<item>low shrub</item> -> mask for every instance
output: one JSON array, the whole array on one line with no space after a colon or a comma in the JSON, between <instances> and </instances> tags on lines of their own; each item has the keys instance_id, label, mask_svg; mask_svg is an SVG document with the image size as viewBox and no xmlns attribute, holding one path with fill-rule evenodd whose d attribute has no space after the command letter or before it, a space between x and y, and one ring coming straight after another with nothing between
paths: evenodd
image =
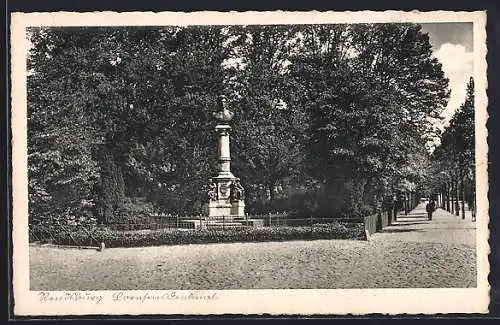
<instances>
[{"instance_id":1,"label":"low shrub","mask_svg":"<svg viewBox=\"0 0 500 325\"><path fill-rule=\"evenodd\" d=\"M314 192L309 192L305 193L297 193L293 194L288 197L279 197L271 201L261 201L249 202L246 209L253 214L261 214L276 213L286 211L287 214L292 215L313 215L317 213L322 197L320 193Z\"/></svg>"},{"instance_id":2,"label":"low shrub","mask_svg":"<svg viewBox=\"0 0 500 325\"><path fill-rule=\"evenodd\" d=\"M96 219L89 214L82 213L78 215L71 214L71 210L63 213L51 216L41 216L33 219L29 224L29 240L31 241L50 242L58 233L70 233L68 234L76 233L85 229L90 229L96 226L97 223Z\"/></svg>"},{"instance_id":3,"label":"low shrub","mask_svg":"<svg viewBox=\"0 0 500 325\"><path fill-rule=\"evenodd\" d=\"M130 199L132 198L126 198L123 206L115 211L112 218L109 221L110 224L146 224L151 222L151 215L155 214L155 209L152 203L142 200L138 198Z\"/></svg>"},{"instance_id":4,"label":"low shrub","mask_svg":"<svg viewBox=\"0 0 500 325\"><path fill-rule=\"evenodd\" d=\"M106 247L141 247L148 246L169 245L213 243L248 242L323 239L362 239L364 235L363 224L347 224L335 223L322 225L291 227L273 227L233 229L217 230L206 229L196 230L171 230L167 229L144 231L120 231L96 228L92 231L62 232L53 237L53 244L64 245L73 245L76 241L79 245L94 246L103 241Z\"/></svg>"}]
</instances>

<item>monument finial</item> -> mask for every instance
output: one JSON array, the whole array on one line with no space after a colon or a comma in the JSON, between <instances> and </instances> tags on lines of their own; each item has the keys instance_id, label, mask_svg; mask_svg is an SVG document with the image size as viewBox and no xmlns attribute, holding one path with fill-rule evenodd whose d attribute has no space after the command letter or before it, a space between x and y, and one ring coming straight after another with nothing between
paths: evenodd
<instances>
[{"instance_id":1,"label":"monument finial","mask_svg":"<svg viewBox=\"0 0 500 325\"><path fill-rule=\"evenodd\" d=\"M218 103L219 111L213 113L214 116L218 121L223 122L227 122L231 121L234 116L234 113L228 110L226 106L226 96L224 95L220 95L218 99Z\"/></svg>"},{"instance_id":2,"label":"monument finial","mask_svg":"<svg viewBox=\"0 0 500 325\"><path fill-rule=\"evenodd\" d=\"M220 110L222 110L226 108L227 101L226 103L226 101L227 99L225 95L219 95L218 98L218 106Z\"/></svg>"}]
</instances>

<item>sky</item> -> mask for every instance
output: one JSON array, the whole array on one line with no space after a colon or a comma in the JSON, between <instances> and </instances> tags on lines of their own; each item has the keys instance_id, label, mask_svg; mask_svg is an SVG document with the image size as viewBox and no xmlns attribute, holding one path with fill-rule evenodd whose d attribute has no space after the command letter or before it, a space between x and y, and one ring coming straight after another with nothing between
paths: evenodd
<instances>
[{"instance_id":1,"label":"sky","mask_svg":"<svg viewBox=\"0 0 500 325\"><path fill-rule=\"evenodd\" d=\"M451 91L449 102L442 114L444 118L443 125L447 124L455 112L465 100L467 83L473 74L473 27L472 23L428 23L422 25L422 32L428 33L434 56L442 63L442 68L446 76L449 80L449 87Z\"/></svg>"}]
</instances>

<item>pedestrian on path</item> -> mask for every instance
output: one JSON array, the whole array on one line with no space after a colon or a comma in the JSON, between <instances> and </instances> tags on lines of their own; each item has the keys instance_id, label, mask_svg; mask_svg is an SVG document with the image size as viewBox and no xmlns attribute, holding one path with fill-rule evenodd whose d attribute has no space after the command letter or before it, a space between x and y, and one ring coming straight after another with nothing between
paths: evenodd
<instances>
[{"instance_id":1,"label":"pedestrian on path","mask_svg":"<svg viewBox=\"0 0 500 325\"><path fill-rule=\"evenodd\" d=\"M436 209L436 205L434 201L434 200L431 199L427 204L426 206L426 210L428 214L428 220L432 220L432 214Z\"/></svg>"}]
</instances>

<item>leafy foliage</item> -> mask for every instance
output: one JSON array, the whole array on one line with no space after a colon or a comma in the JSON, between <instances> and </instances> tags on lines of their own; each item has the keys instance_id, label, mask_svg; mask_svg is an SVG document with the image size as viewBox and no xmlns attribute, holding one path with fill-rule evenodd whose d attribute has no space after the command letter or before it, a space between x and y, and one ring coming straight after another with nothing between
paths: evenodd
<instances>
[{"instance_id":1,"label":"leafy foliage","mask_svg":"<svg viewBox=\"0 0 500 325\"><path fill-rule=\"evenodd\" d=\"M227 32L231 42L226 46L231 46L231 52L228 61L239 62L228 66L225 72L227 89L233 90L227 94L231 100L231 105L237 113L234 123L235 132L233 145L236 170L248 186L250 196L255 198L266 197L273 201L282 188L288 186L293 178L303 174L305 128L307 124L306 116L301 109L287 105L291 95L289 89L289 77L287 73L287 64L292 45L289 40L294 34L294 30L283 26L251 26L247 27L233 27Z\"/></svg>"},{"instance_id":2,"label":"leafy foliage","mask_svg":"<svg viewBox=\"0 0 500 325\"><path fill-rule=\"evenodd\" d=\"M368 185L382 186L381 194L393 189L406 178L417 178L418 166L414 166L425 153L425 142L434 135L431 120L437 118L448 98L447 81L437 60L433 58L427 36L421 33L419 26L407 24L381 24L377 25L363 25L309 26L304 32L304 45L292 62L292 72L297 84L297 91L304 94L298 101L311 114L309 154L317 176L327 183L333 206L341 206L351 212L361 209L363 195Z\"/></svg>"},{"instance_id":3,"label":"leafy foliage","mask_svg":"<svg viewBox=\"0 0 500 325\"><path fill-rule=\"evenodd\" d=\"M458 189L463 186L463 193L458 196L464 196L470 207L474 205L475 171L475 133L474 112L475 108L474 101L474 79L471 77L467 85L466 98L460 108L456 111L442 135L440 144L436 149L433 154L432 168L433 176L430 181L429 187L433 189L435 193L442 192L444 187Z\"/></svg>"},{"instance_id":4,"label":"leafy foliage","mask_svg":"<svg viewBox=\"0 0 500 325\"><path fill-rule=\"evenodd\" d=\"M194 244L206 243L272 241L297 240L332 239L365 239L363 223L352 225L338 223L333 224L308 226L284 227L229 229L219 230L208 229L191 231L165 229L145 232L137 231L122 231L100 230L96 228L94 232L80 231L74 232L62 231L55 235L52 243L60 245L72 245L77 244L87 246L96 245L102 242L108 247L139 247L165 245Z\"/></svg>"},{"instance_id":5,"label":"leafy foliage","mask_svg":"<svg viewBox=\"0 0 500 325\"><path fill-rule=\"evenodd\" d=\"M437 60L432 57L428 37L414 24L335 25L146 27L108 28L31 28L28 33L32 44L28 61L28 141L30 217L56 218L63 215L92 215L101 223L125 222L132 214L145 215L156 209L179 215L193 215L201 212L210 178L216 171L216 143L212 113L217 109L217 98L224 93L234 113L232 140L233 169L247 189L248 208L258 211L284 209L296 214L305 213L359 215L371 210L382 197L413 188L422 181L428 156L425 144L436 135L433 125L448 98L447 81ZM153 206L132 208L135 197ZM464 147L470 140L470 130L463 129ZM468 161L472 150L459 160Z\"/></svg>"}]
</instances>

